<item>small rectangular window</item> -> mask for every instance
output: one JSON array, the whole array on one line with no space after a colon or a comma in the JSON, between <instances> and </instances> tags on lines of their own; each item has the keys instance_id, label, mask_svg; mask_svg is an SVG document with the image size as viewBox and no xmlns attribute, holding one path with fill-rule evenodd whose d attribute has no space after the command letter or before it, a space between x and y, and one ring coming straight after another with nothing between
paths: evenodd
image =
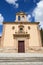
<instances>
[{"instance_id":1,"label":"small rectangular window","mask_svg":"<svg viewBox=\"0 0 43 65\"><path fill-rule=\"evenodd\" d=\"M18 16L18 20L20 21L20 16Z\"/></svg>"}]
</instances>

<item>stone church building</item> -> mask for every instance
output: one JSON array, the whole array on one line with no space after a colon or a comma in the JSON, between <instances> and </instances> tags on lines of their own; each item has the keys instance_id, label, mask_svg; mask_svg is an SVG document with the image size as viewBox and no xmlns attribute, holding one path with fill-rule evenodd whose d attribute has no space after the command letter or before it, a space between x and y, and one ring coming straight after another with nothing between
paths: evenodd
<instances>
[{"instance_id":1,"label":"stone church building","mask_svg":"<svg viewBox=\"0 0 43 65\"><path fill-rule=\"evenodd\" d=\"M3 22L3 28L2 37L0 37L0 65L43 65L43 49L41 39L39 27L39 22L28 22L27 19L27 15L23 12L20 12L16 13L16 20L13 22Z\"/></svg>"},{"instance_id":2,"label":"stone church building","mask_svg":"<svg viewBox=\"0 0 43 65\"><path fill-rule=\"evenodd\" d=\"M3 30L1 40L0 48L9 49L9 51L9 52L20 53L27 53L34 49L35 50L36 50L41 47L42 47L41 39L39 27L39 22L29 22L27 21L27 17L25 13L23 12L20 12L16 13L16 20L13 22L3 22ZM8 52L8 51L4 51L4 52Z\"/></svg>"}]
</instances>

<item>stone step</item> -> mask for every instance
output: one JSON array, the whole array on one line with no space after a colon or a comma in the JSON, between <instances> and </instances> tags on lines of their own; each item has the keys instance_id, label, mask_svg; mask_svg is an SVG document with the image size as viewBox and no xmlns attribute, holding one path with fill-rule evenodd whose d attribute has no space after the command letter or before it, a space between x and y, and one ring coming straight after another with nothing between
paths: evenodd
<instances>
[{"instance_id":1,"label":"stone step","mask_svg":"<svg viewBox=\"0 0 43 65\"><path fill-rule=\"evenodd\" d=\"M0 62L4 61L2 62L8 62L6 61L11 62L43 62L43 54L41 53L0 53Z\"/></svg>"},{"instance_id":2,"label":"stone step","mask_svg":"<svg viewBox=\"0 0 43 65\"><path fill-rule=\"evenodd\" d=\"M0 65L43 65L43 62L1 62Z\"/></svg>"},{"instance_id":3,"label":"stone step","mask_svg":"<svg viewBox=\"0 0 43 65\"><path fill-rule=\"evenodd\" d=\"M43 65L43 53L0 53L0 65Z\"/></svg>"},{"instance_id":4,"label":"stone step","mask_svg":"<svg viewBox=\"0 0 43 65\"><path fill-rule=\"evenodd\" d=\"M15 57L13 58L18 57L43 57L43 53L0 53L0 57Z\"/></svg>"},{"instance_id":5,"label":"stone step","mask_svg":"<svg viewBox=\"0 0 43 65\"><path fill-rule=\"evenodd\" d=\"M22 57L22 58L17 57L19 58L12 58L14 57L9 58L7 57L3 57L5 58L0 58L0 62L43 62L43 57L41 58L42 57L38 58L40 57L36 58L38 57L33 57L29 58L31 57L25 58Z\"/></svg>"}]
</instances>

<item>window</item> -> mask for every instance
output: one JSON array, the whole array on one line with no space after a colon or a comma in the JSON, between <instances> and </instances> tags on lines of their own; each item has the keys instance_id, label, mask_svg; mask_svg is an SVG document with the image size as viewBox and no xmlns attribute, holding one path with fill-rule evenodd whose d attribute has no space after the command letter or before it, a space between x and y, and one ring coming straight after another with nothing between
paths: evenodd
<instances>
[{"instance_id":1,"label":"window","mask_svg":"<svg viewBox=\"0 0 43 65\"><path fill-rule=\"evenodd\" d=\"M20 32L23 32L23 28L20 28Z\"/></svg>"},{"instance_id":2,"label":"window","mask_svg":"<svg viewBox=\"0 0 43 65\"><path fill-rule=\"evenodd\" d=\"M20 24L19 27L19 32L21 33L22 32L23 34L24 30L24 25Z\"/></svg>"},{"instance_id":3,"label":"window","mask_svg":"<svg viewBox=\"0 0 43 65\"><path fill-rule=\"evenodd\" d=\"M25 17L23 16L22 16L23 18Z\"/></svg>"},{"instance_id":4,"label":"window","mask_svg":"<svg viewBox=\"0 0 43 65\"><path fill-rule=\"evenodd\" d=\"M30 29L30 26L28 26L28 29Z\"/></svg>"},{"instance_id":5,"label":"window","mask_svg":"<svg viewBox=\"0 0 43 65\"><path fill-rule=\"evenodd\" d=\"M20 21L20 16L18 16L18 20Z\"/></svg>"},{"instance_id":6,"label":"window","mask_svg":"<svg viewBox=\"0 0 43 65\"><path fill-rule=\"evenodd\" d=\"M23 30L23 28L20 28L20 30Z\"/></svg>"},{"instance_id":7,"label":"window","mask_svg":"<svg viewBox=\"0 0 43 65\"><path fill-rule=\"evenodd\" d=\"M14 25L12 28L13 29L15 29Z\"/></svg>"}]
</instances>

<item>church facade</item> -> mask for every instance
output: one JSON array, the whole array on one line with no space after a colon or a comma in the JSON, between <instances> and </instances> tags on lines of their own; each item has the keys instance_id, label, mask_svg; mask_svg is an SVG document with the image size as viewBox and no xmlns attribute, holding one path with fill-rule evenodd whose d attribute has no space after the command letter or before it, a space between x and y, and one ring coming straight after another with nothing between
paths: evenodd
<instances>
[{"instance_id":1,"label":"church facade","mask_svg":"<svg viewBox=\"0 0 43 65\"><path fill-rule=\"evenodd\" d=\"M27 15L23 12L20 12L16 13L16 18L15 22L3 22L3 31L1 41L1 48L4 48L13 49L12 52L17 53L28 53L30 48L32 49L36 49L42 47L41 39L39 27L37 26L39 26L39 22L28 22L26 16Z\"/></svg>"}]
</instances>

